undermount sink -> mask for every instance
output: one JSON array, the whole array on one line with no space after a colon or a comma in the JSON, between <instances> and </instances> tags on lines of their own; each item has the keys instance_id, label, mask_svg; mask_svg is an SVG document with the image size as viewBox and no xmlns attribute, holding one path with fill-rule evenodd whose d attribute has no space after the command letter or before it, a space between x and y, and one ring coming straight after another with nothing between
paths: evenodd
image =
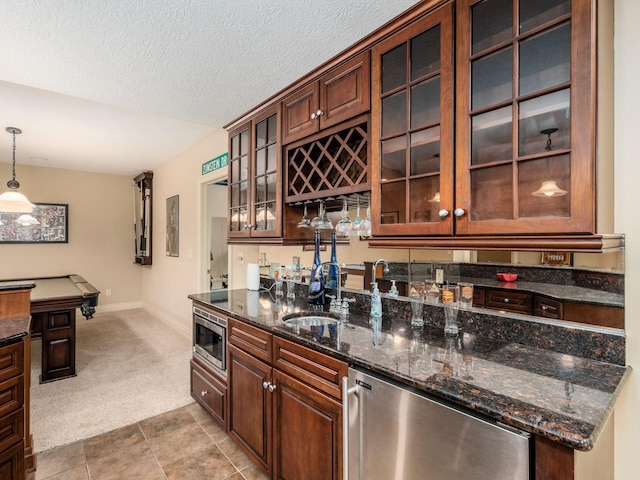
<instances>
[{"instance_id":1,"label":"undermount sink","mask_svg":"<svg viewBox=\"0 0 640 480\"><path fill-rule=\"evenodd\" d=\"M339 316L333 314L328 312L298 312L296 313L288 314L283 317L283 322L289 326L315 326L332 325L339 322Z\"/></svg>"}]
</instances>

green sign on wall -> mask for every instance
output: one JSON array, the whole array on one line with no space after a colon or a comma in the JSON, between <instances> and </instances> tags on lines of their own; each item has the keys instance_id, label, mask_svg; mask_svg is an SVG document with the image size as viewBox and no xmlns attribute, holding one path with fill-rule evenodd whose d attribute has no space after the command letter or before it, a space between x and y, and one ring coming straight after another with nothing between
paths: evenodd
<instances>
[{"instance_id":1,"label":"green sign on wall","mask_svg":"<svg viewBox=\"0 0 640 480\"><path fill-rule=\"evenodd\" d=\"M221 168L228 166L228 160L229 158L228 153L224 153L202 164L202 175L205 175Z\"/></svg>"}]
</instances>

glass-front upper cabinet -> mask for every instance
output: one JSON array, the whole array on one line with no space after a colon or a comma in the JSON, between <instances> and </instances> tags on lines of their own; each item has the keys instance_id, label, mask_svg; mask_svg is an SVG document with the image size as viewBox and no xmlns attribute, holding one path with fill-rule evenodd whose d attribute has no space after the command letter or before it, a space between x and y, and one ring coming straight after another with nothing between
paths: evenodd
<instances>
[{"instance_id":1,"label":"glass-front upper cabinet","mask_svg":"<svg viewBox=\"0 0 640 480\"><path fill-rule=\"evenodd\" d=\"M443 204L452 205L454 196L453 185L454 80L453 73L453 6L449 3L376 45L372 50L372 200L373 235L453 234L453 219L439 216Z\"/></svg>"},{"instance_id":2,"label":"glass-front upper cabinet","mask_svg":"<svg viewBox=\"0 0 640 480\"><path fill-rule=\"evenodd\" d=\"M460 0L457 11L456 58L457 91L456 100L456 194L454 207L457 234L554 233L594 233L595 223L595 124L594 48L593 0Z\"/></svg>"},{"instance_id":3,"label":"glass-front upper cabinet","mask_svg":"<svg viewBox=\"0 0 640 480\"><path fill-rule=\"evenodd\" d=\"M280 162L279 107L274 107L251 121L231 132L229 138L229 220L228 238L241 237L281 237L281 195Z\"/></svg>"}]
</instances>

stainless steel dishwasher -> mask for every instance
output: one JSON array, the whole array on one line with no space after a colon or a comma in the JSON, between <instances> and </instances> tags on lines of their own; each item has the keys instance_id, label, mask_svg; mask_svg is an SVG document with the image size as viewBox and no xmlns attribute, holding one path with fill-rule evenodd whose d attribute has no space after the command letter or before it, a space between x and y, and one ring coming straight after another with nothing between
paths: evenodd
<instances>
[{"instance_id":1,"label":"stainless steel dishwasher","mask_svg":"<svg viewBox=\"0 0 640 480\"><path fill-rule=\"evenodd\" d=\"M520 431L504 428L496 424L399 386L370 373L350 368L348 377L343 378L344 454L344 480L520 480L529 479L531 468L529 435Z\"/></svg>"}]
</instances>

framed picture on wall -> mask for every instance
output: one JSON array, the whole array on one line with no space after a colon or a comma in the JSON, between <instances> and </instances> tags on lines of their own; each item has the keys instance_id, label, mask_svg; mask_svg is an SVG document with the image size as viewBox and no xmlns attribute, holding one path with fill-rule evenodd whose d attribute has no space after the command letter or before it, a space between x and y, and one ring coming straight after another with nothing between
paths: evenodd
<instances>
[{"instance_id":1,"label":"framed picture on wall","mask_svg":"<svg viewBox=\"0 0 640 480\"><path fill-rule=\"evenodd\" d=\"M175 195L175 196L167 198L166 203L166 256L179 257L179 195Z\"/></svg>"},{"instance_id":2,"label":"framed picture on wall","mask_svg":"<svg viewBox=\"0 0 640 480\"><path fill-rule=\"evenodd\" d=\"M68 243L68 204L34 203L35 207L31 214L12 213L0 212L0 243Z\"/></svg>"}]
</instances>

